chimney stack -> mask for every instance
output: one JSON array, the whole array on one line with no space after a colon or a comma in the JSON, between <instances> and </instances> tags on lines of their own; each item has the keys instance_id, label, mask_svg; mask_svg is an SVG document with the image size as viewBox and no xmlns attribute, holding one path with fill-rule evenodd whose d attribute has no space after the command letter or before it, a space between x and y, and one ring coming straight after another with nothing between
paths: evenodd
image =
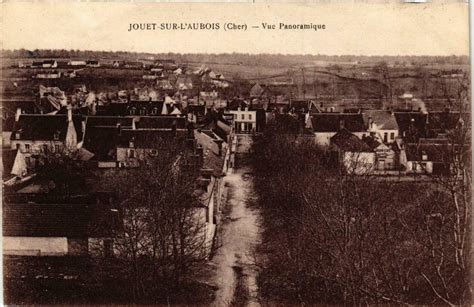
<instances>
[{"instance_id":1,"label":"chimney stack","mask_svg":"<svg viewBox=\"0 0 474 307\"><path fill-rule=\"evenodd\" d=\"M214 140L214 141L218 146L218 156L222 156L222 146L223 140Z\"/></svg>"},{"instance_id":2,"label":"chimney stack","mask_svg":"<svg viewBox=\"0 0 474 307\"><path fill-rule=\"evenodd\" d=\"M339 123L340 127L340 131L341 130L345 128L344 122L344 119L340 119Z\"/></svg>"},{"instance_id":3,"label":"chimney stack","mask_svg":"<svg viewBox=\"0 0 474 307\"><path fill-rule=\"evenodd\" d=\"M22 113L22 111L20 107L19 106L16 110L15 117L15 121L18 122L19 120L19 118Z\"/></svg>"},{"instance_id":4,"label":"chimney stack","mask_svg":"<svg viewBox=\"0 0 474 307\"><path fill-rule=\"evenodd\" d=\"M72 107L73 106L69 105L68 104L67 109L68 122L72 122Z\"/></svg>"}]
</instances>

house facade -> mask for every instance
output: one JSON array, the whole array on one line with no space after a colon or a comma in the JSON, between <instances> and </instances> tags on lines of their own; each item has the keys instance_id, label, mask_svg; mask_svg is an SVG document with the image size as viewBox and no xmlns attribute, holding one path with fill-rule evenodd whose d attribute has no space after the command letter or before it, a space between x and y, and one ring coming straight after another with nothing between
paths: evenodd
<instances>
[{"instance_id":1,"label":"house facade","mask_svg":"<svg viewBox=\"0 0 474 307\"><path fill-rule=\"evenodd\" d=\"M229 113L233 115L234 129L235 133L250 133L257 132L257 111L251 110L247 107L244 108L238 107L237 110L230 110Z\"/></svg>"}]
</instances>

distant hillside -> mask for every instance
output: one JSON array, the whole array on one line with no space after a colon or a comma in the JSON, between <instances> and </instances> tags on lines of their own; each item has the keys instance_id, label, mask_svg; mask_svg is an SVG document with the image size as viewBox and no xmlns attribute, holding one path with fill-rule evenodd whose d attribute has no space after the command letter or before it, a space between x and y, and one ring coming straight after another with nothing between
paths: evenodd
<instances>
[{"instance_id":1,"label":"distant hillside","mask_svg":"<svg viewBox=\"0 0 474 307\"><path fill-rule=\"evenodd\" d=\"M31 50L22 49L18 50L2 50L1 54L1 58L78 58L89 59L93 58L108 59L114 59L118 58L123 59L151 61L162 59L170 59L180 63L195 63L216 64L239 65L251 65L285 67L310 63L314 63L315 65L327 63L337 63L341 65L348 64L368 64L380 62L411 65L449 64L456 65L465 65L469 64L469 56L463 56L367 56L345 55L294 55L272 54L258 54L258 55L235 53L213 54L191 54L162 53L158 54L115 51L117 52L103 51L77 50Z\"/></svg>"}]
</instances>

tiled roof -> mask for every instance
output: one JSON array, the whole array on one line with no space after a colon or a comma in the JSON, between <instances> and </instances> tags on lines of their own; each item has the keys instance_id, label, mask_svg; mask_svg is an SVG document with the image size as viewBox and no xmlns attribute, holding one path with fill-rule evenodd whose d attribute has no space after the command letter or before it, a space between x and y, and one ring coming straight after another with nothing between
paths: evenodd
<instances>
[{"instance_id":1,"label":"tiled roof","mask_svg":"<svg viewBox=\"0 0 474 307\"><path fill-rule=\"evenodd\" d=\"M336 132L340 130L341 126L341 121L344 125L344 128L351 132L361 132L366 131L363 119L362 114L355 114L333 113L321 113L319 114L313 114L311 120L313 132Z\"/></svg>"},{"instance_id":2,"label":"tiled roof","mask_svg":"<svg viewBox=\"0 0 474 307\"><path fill-rule=\"evenodd\" d=\"M65 140L68 126L67 115L44 115L22 114L19 119L14 125L11 138L12 140L16 139L15 133L19 131L19 140L51 141L55 140L55 134L60 135L58 140L63 141ZM73 118L74 127L77 134L77 140L79 143L82 139L83 132L82 125L82 116L78 116L74 115Z\"/></svg>"},{"instance_id":3,"label":"tiled roof","mask_svg":"<svg viewBox=\"0 0 474 307\"><path fill-rule=\"evenodd\" d=\"M43 237L67 237L71 238L104 237L111 236L118 225L118 215L117 211L113 211L96 204L41 204L21 203L9 204L3 203L3 236Z\"/></svg>"}]
</instances>

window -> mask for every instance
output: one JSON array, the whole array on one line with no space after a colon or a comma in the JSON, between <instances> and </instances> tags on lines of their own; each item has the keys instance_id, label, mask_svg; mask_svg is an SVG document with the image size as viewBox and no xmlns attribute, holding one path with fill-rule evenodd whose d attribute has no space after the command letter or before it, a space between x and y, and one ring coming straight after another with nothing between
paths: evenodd
<instances>
[{"instance_id":1,"label":"window","mask_svg":"<svg viewBox=\"0 0 474 307\"><path fill-rule=\"evenodd\" d=\"M56 131L53 136L54 140L59 140L59 131Z\"/></svg>"},{"instance_id":2,"label":"window","mask_svg":"<svg viewBox=\"0 0 474 307\"><path fill-rule=\"evenodd\" d=\"M129 111L130 115L135 115L136 110L134 109L136 108L131 108Z\"/></svg>"},{"instance_id":3,"label":"window","mask_svg":"<svg viewBox=\"0 0 474 307\"><path fill-rule=\"evenodd\" d=\"M395 139L395 134L396 133L392 132L390 134L390 139L393 140Z\"/></svg>"},{"instance_id":4,"label":"window","mask_svg":"<svg viewBox=\"0 0 474 307\"><path fill-rule=\"evenodd\" d=\"M251 119L252 121L252 114L250 114L248 116L250 121Z\"/></svg>"},{"instance_id":5,"label":"window","mask_svg":"<svg viewBox=\"0 0 474 307\"><path fill-rule=\"evenodd\" d=\"M25 144L25 152L30 152L30 144Z\"/></svg>"},{"instance_id":6,"label":"window","mask_svg":"<svg viewBox=\"0 0 474 307\"><path fill-rule=\"evenodd\" d=\"M49 145L45 144L43 146L43 152L46 153L48 152L48 146Z\"/></svg>"},{"instance_id":7,"label":"window","mask_svg":"<svg viewBox=\"0 0 474 307\"><path fill-rule=\"evenodd\" d=\"M58 144L56 144L55 147L55 152L60 152L61 150L61 146Z\"/></svg>"},{"instance_id":8,"label":"window","mask_svg":"<svg viewBox=\"0 0 474 307\"><path fill-rule=\"evenodd\" d=\"M245 114L241 114L241 119L244 120L245 118Z\"/></svg>"},{"instance_id":9,"label":"window","mask_svg":"<svg viewBox=\"0 0 474 307\"><path fill-rule=\"evenodd\" d=\"M387 142L388 140L388 133L384 133L384 142Z\"/></svg>"},{"instance_id":10,"label":"window","mask_svg":"<svg viewBox=\"0 0 474 307\"><path fill-rule=\"evenodd\" d=\"M157 156L158 153L156 149L151 149L149 153L151 157Z\"/></svg>"},{"instance_id":11,"label":"window","mask_svg":"<svg viewBox=\"0 0 474 307\"><path fill-rule=\"evenodd\" d=\"M130 151L129 149L129 158L135 158L135 150L131 149Z\"/></svg>"},{"instance_id":12,"label":"window","mask_svg":"<svg viewBox=\"0 0 474 307\"><path fill-rule=\"evenodd\" d=\"M20 132L16 132L15 135L15 139L18 140L20 139Z\"/></svg>"},{"instance_id":13,"label":"window","mask_svg":"<svg viewBox=\"0 0 474 307\"><path fill-rule=\"evenodd\" d=\"M16 149L19 150L20 150L20 145L18 142L16 145Z\"/></svg>"}]
</instances>

